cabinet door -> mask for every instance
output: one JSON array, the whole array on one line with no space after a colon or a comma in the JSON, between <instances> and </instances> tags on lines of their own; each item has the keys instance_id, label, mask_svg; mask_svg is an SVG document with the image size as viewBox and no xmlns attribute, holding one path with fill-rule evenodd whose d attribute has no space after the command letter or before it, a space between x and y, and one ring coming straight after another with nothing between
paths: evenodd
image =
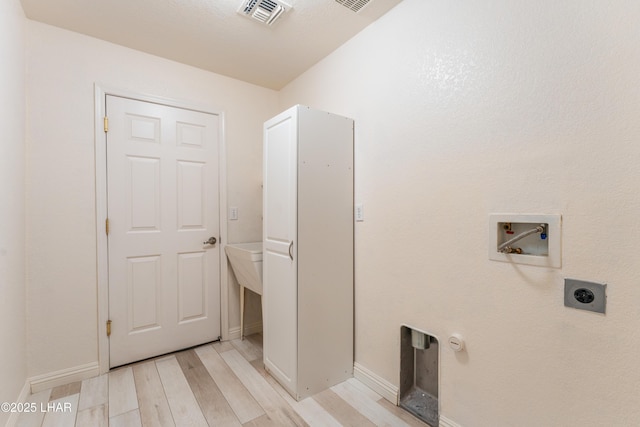
<instances>
[{"instance_id":1,"label":"cabinet door","mask_svg":"<svg viewBox=\"0 0 640 427\"><path fill-rule=\"evenodd\" d=\"M295 107L266 122L264 126L264 174L263 257L264 361L266 367L292 394L296 394L297 368L297 249L296 240L297 220L296 216L297 206L297 108Z\"/></svg>"}]
</instances>

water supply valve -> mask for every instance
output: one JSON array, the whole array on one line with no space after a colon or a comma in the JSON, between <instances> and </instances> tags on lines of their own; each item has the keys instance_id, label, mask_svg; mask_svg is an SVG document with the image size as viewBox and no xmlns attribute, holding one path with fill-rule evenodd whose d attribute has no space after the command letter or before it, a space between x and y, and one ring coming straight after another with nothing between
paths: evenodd
<instances>
[{"instance_id":1,"label":"water supply valve","mask_svg":"<svg viewBox=\"0 0 640 427\"><path fill-rule=\"evenodd\" d=\"M561 267L560 233L561 216L556 214L547 215L539 214L489 214L490 228L488 246L490 260L550 267Z\"/></svg>"}]
</instances>

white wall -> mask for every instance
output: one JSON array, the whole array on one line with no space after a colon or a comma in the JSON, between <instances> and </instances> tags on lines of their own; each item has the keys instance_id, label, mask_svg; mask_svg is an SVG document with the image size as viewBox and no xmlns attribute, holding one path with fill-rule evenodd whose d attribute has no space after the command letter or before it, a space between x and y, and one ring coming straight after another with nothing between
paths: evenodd
<instances>
[{"instance_id":1,"label":"white wall","mask_svg":"<svg viewBox=\"0 0 640 427\"><path fill-rule=\"evenodd\" d=\"M0 77L0 128L2 132L0 139L0 396L0 402L15 402L24 386L27 374L26 358L25 275L25 223L24 219L25 163L25 62L24 58L25 36L25 18L19 0L0 1ZM0 425L5 425L10 414L0 412Z\"/></svg>"},{"instance_id":2,"label":"white wall","mask_svg":"<svg viewBox=\"0 0 640 427\"><path fill-rule=\"evenodd\" d=\"M364 204L365 221L356 226L356 361L396 386L399 381L399 330L405 323L430 332L441 339L441 414L465 426L635 426L640 418L640 371L637 358L640 351L640 269L637 246L640 239L640 85L637 80L640 63L639 1L544 1L467 0L452 1L404 0L400 5L281 91L281 110L298 102L356 118L356 201ZM563 265L559 270L489 261L487 255L488 213L562 213ZM609 283L606 316L563 307L563 279L567 277ZM443 341L455 331L467 340L468 352L455 355Z\"/></svg>"},{"instance_id":3,"label":"white wall","mask_svg":"<svg viewBox=\"0 0 640 427\"><path fill-rule=\"evenodd\" d=\"M96 218L95 206L94 83L156 96L203 104L216 105L225 112L225 129L228 164L228 204L239 207L241 218L229 226L229 241L243 242L261 239L261 143L262 123L275 113L277 102L276 92L36 22L28 21L27 76L29 112L27 154L29 175L27 199L29 295L28 362L30 376L44 375L97 361ZM237 289L231 288L231 326L238 325Z\"/></svg>"}]
</instances>

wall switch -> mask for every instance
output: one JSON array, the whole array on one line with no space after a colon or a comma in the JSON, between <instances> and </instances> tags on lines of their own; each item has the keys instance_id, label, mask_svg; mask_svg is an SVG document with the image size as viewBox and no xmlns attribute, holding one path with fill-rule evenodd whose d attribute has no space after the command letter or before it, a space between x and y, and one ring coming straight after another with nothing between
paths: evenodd
<instances>
[{"instance_id":1,"label":"wall switch","mask_svg":"<svg viewBox=\"0 0 640 427\"><path fill-rule=\"evenodd\" d=\"M229 219L232 220L238 220L238 208L236 207L230 207L229 210Z\"/></svg>"},{"instance_id":2,"label":"wall switch","mask_svg":"<svg viewBox=\"0 0 640 427\"><path fill-rule=\"evenodd\" d=\"M364 214L363 205L361 204L356 204L355 207L355 220L359 222L365 221L364 220Z\"/></svg>"}]
</instances>

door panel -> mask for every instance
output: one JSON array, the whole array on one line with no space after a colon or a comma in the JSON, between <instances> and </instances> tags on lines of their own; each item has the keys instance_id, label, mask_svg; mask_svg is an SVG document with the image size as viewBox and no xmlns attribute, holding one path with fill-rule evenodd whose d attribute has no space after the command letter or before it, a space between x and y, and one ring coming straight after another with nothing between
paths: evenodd
<instances>
[{"instance_id":1,"label":"door panel","mask_svg":"<svg viewBox=\"0 0 640 427\"><path fill-rule=\"evenodd\" d=\"M291 152L295 153L295 125L292 119L286 119L268 128L266 132L266 141L264 149L266 150L265 181L269 187L267 196L265 200L265 239L273 243L278 242L288 245L293 239L291 224L295 210L293 210L291 197L295 187L295 164L291 165L292 157Z\"/></svg>"},{"instance_id":2,"label":"door panel","mask_svg":"<svg viewBox=\"0 0 640 427\"><path fill-rule=\"evenodd\" d=\"M197 123L187 123L179 122L176 124L177 130L177 139L178 145L185 147L205 149L206 145L206 128Z\"/></svg>"},{"instance_id":3,"label":"door panel","mask_svg":"<svg viewBox=\"0 0 640 427\"><path fill-rule=\"evenodd\" d=\"M127 127L125 131L129 133L129 138L131 141L138 140L136 141L160 143L160 131L161 119L157 117L147 117L129 113L125 113L125 118Z\"/></svg>"},{"instance_id":4,"label":"door panel","mask_svg":"<svg viewBox=\"0 0 640 427\"><path fill-rule=\"evenodd\" d=\"M147 256L145 257L133 257L127 259L128 265L128 274L127 281L128 295L127 304L129 311L129 320L130 318L129 331L136 332L159 327L159 320L160 302L158 298L161 281L161 260L160 256Z\"/></svg>"},{"instance_id":5,"label":"door panel","mask_svg":"<svg viewBox=\"0 0 640 427\"><path fill-rule=\"evenodd\" d=\"M263 257L263 265L269 265L264 277L265 283L268 287L268 296L264 302L267 315L266 324L268 329L265 333L265 340L268 344L265 354L266 358L265 362L269 363L273 373L288 383L294 383L296 378L297 342L296 338L297 328L297 289L295 280L291 280L291 261L289 256L268 249Z\"/></svg>"},{"instance_id":6,"label":"door panel","mask_svg":"<svg viewBox=\"0 0 640 427\"><path fill-rule=\"evenodd\" d=\"M207 306L203 303L207 300L206 295L207 289L205 279L206 252L198 252L194 253L184 253L178 255L178 272L179 304L178 308L179 316L179 322L183 322L202 318L206 316Z\"/></svg>"},{"instance_id":7,"label":"door panel","mask_svg":"<svg viewBox=\"0 0 640 427\"><path fill-rule=\"evenodd\" d=\"M156 158L144 158L131 156L127 156L128 166L128 172L127 205L129 208L128 216L129 224L128 231L160 231L160 195L161 191L160 184L160 159Z\"/></svg>"},{"instance_id":8,"label":"door panel","mask_svg":"<svg viewBox=\"0 0 640 427\"><path fill-rule=\"evenodd\" d=\"M178 183L177 182L178 201L178 227L180 230L193 229L205 229L205 225L206 212L204 211L206 194L205 190L207 183L205 182L206 172L206 164L198 162L177 161Z\"/></svg>"},{"instance_id":9,"label":"door panel","mask_svg":"<svg viewBox=\"0 0 640 427\"><path fill-rule=\"evenodd\" d=\"M107 172L109 232L108 241L109 269L109 317L112 322L112 334L110 338L110 367L116 366L215 340L220 336L220 290L219 245L203 244L211 235L219 239L218 158L219 116L113 96L107 96L106 109L110 124L107 136Z\"/></svg>"},{"instance_id":10,"label":"door panel","mask_svg":"<svg viewBox=\"0 0 640 427\"><path fill-rule=\"evenodd\" d=\"M264 124L264 235L263 262L264 346L264 359L266 368L287 388L292 391L297 379L297 291L296 270L297 266L296 245L297 175L297 115L295 110L280 115Z\"/></svg>"}]
</instances>

